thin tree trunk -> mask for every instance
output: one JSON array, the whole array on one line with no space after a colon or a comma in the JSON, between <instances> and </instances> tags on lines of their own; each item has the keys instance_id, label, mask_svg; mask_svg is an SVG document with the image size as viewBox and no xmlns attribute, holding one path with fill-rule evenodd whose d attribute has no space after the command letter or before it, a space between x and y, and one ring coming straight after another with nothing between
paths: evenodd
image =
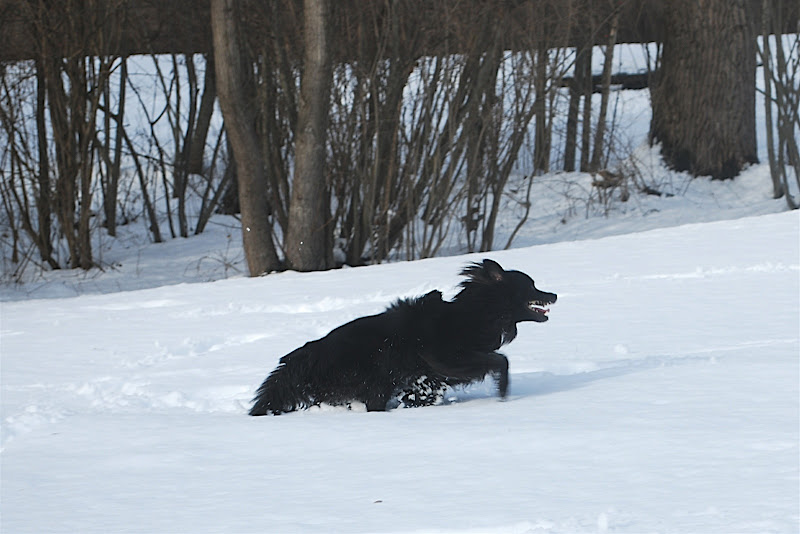
<instances>
[{"instance_id":1,"label":"thin tree trunk","mask_svg":"<svg viewBox=\"0 0 800 534\"><path fill-rule=\"evenodd\" d=\"M600 169L602 156L604 149L605 128L610 88L614 49L616 42L616 38L619 16L615 13L612 19L604 57L604 63L602 77L602 85L601 102L595 135L594 149L591 161L591 171L596 171Z\"/></svg>"},{"instance_id":2,"label":"thin tree trunk","mask_svg":"<svg viewBox=\"0 0 800 534\"><path fill-rule=\"evenodd\" d=\"M291 268L302 271L320 270L328 267L330 260L328 252L330 240L327 235L330 233L325 174L326 142L332 63L328 54L327 29L329 8L327 0L304 0L304 43L305 47L298 116L294 175L287 233L284 244L287 263Z\"/></svg>"},{"instance_id":3,"label":"thin tree trunk","mask_svg":"<svg viewBox=\"0 0 800 534\"><path fill-rule=\"evenodd\" d=\"M535 77L535 101L534 106L535 114L534 170L543 173L549 171L550 141L547 126L547 98L546 91L547 81L548 47L546 42L543 40L538 43L536 54Z\"/></svg>"},{"instance_id":4,"label":"thin tree trunk","mask_svg":"<svg viewBox=\"0 0 800 534\"><path fill-rule=\"evenodd\" d=\"M210 7L215 64L217 72L217 87L220 105L237 167L244 250L250 276L257 276L279 268L279 261L272 237L264 167L255 130L242 87L244 77L241 71L241 58L236 8L237 0L211 0Z\"/></svg>"},{"instance_id":5,"label":"thin tree trunk","mask_svg":"<svg viewBox=\"0 0 800 534\"><path fill-rule=\"evenodd\" d=\"M583 65L583 99L584 97L582 124L581 145L580 170L585 172L589 170L589 166L591 146L591 126L593 85L592 68L592 60L593 48L590 44L586 51L585 63Z\"/></svg>"},{"instance_id":6,"label":"thin tree trunk","mask_svg":"<svg viewBox=\"0 0 800 534\"><path fill-rule=\"evenodd\" d=\"M78 172L76 140L70 117L75 121L80 114L77 109L69 111L68 95L64 88L64 75L66 71L75 84L74 91L78 91L76 80L80 77L76 73L82 66L74 66L77 60L73 58L66 60L62 71L60 59L45 58L45 87L47 87L50 116L56 155L56 194L59 200L56 214L70 254L69 268L76 268L80 266L80 252L76 235L75 206L77 195L75 190Z\"/></svg>"},{"instance_id":7,"label":"thin tree trunk","mask_svg":"<svg viewBox=\"0 0 800 534\"><path fill-rule=\"evenodd\" d=\"M770 13L770 0L763 0L762 13L762 45L761 54L764 83L764 103L766 135L766 148L773 187L773 198L778 199L784 195L783 181L781 175L782 168L780 168L776 160L775 149L773 115L772 74L772 66L771 49L769 41L771 32L770 27L771 20Z\"/></svg>"},{"instance_id":8,"label":"thin tree trunk","mask_svg":"<svg viewBox=\"0 0 800 534\"><path fill-rule=\"evenodd\" d=\"M105 205L107 229L109 235L116 236L116 207L119 185L119 181L121 168L122 144L123 137L120 126L124 121L126 93L127 79L127 58L123 57L121 60L120 71L120 83L117 130L115 139L114 158L109 173L108 185L106 193ZM106 110L106 116L110 115L110 110Z\"/></svg>"},{"instance_id":9,"label":"thin tree trunk","mask_svg":"<svg viewBox=\"0 0 800 534\"><path fill-rule=\"evenodd\" d=\"M574 171L575 167L577 143L577 129L581 95L584 84L584 76L586 68L585 64L590 53L591 45L577 47L574 65L574 74L569 85L569 91L570 95L566 127L564 159L563 167L565 171Z\"/></svg>"},{"instance_id":10,"label":"thin tree trunk","mask_svg":"<svg viewBox=\"0 0 800 534\"><path fill-rule=\"evenodd\" d=\"M216 99L216 80L214 63L212 54L206 54L206 68L200 105L194 130L192 134L187 165L187 172L194 174L199 174L203 172L203 157L205 149L206 141L214 108L214 103Z\"/></svg>"},{"instance_id":11,"label":"thin tree trunk","mask_svg":"<svg viewBox=\"0 0 800 534\"><path fill-rule=\"evenodd\" d=\"M147 185L144 171L139 160L138 155L130 138L127 134L123 126L122 122L118 121L117 125L120 130L127 145L137 171L144 207L148 217L149 227L155 243L160 243L164 241L161 235L157 217L153 204L147 191Z\"/></svg>"},{"instance_id":12,"label":"thin tree trunk","mask_svg":"<svg viewBox=\"0 0 800 534\"><path fill-rule=\"evenodd\" d=\"M792 210L800 208L800 201L796 201L789 185L789 178L786 169L787 164L793 168L796 184L800 189L800 152L798 148L795 132L800 126L800 115L798 115L798 96L795 80L798 71L797 67L798 63L796 57L789 63L785 54L782 37L776 37L775 42L776 46L774 79L775 86L777 117L778 151L777 162L781 172L783 188L787 205ZM796 50L800 39L796 35L792 47ZM776 16L776 26L781 28L780 17Z\"/></svg>"},{"instance_id":13,"label":"thin tree trunk","mask_svg":"<svg viewBox=\"0 0 800 534\"><path fill-rule=\"evenodd\" d=\"M53 269L58 268L58 264L52 256L51 227L51 203L50 170L48 150L47 129L45 118L46 106L46 78L41 60L36 60L37 100L36 117L39 165L38 183L39 187L37 203L38 231L38 247L43 261L47 262Z\"/></svg>"}]
</instances>

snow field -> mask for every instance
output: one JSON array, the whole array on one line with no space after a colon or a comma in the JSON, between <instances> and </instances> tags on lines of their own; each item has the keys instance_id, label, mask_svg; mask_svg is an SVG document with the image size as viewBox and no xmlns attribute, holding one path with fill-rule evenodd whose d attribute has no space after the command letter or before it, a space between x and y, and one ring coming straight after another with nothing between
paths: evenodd
<instances>
[{"instance_id":1,"label":"snow field","mask_svg":"<svg viewBox=\"0 0 800 534\"><path fill-rule=\"evenodd\" d=\"M507 533L626 532L797 532L800 519L800 407L800 216L782 213L492 253L306 274L292 273L74 297L1 303L2 437L0 507L2 532L488 532ZM560 294L547 324L520 324L518 338L504 349L511 363L510 397L499 403L489 382L451 392L447 405L379 413L326 409L255 419L245 415L252 392L285 353L355 317L380 311L394 299L438 288L453 296L463 263L485 257L531 274L540 288Z\"/></svg>"}]
</instances>

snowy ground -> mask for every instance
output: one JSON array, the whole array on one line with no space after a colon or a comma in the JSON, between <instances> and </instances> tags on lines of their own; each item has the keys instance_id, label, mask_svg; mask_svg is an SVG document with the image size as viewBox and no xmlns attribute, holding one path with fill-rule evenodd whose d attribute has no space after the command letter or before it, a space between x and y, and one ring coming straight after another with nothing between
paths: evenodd
<instances>
[{"instance_id":1,"label":"snowy ground","mask_svg":"<svg viewBox=\"0 0 800 534\"><path fill-rule=\"evenodd\" d=\"M40 532L459 532L534 533L577 532L798 532L800 517L799 472L800 216L784 212L593 239L526 247L486 255L533 275L539 287L560 294L548 324L522 324L518 338L505 351L511 362L511 393L508 402L498 402L487 384L452 393L449 405L381 413L329 410L259 418L244 415L253 391L284 353L350 319L380 310L393 299L440 288L453 295L461 265L484 255L452 257L309 274L285 273L254 279L240 277L208 283L180 284L181 275L166 277L159 261L185 261L204 238L225 249L225 233L136 250L141 287L161 286L120 292L131 256L116 270L5 290L2 306L2 460L1 517L3 533ZM625 215L609 220L610 234L624 230Z\"/></svg>"}]
</instances>

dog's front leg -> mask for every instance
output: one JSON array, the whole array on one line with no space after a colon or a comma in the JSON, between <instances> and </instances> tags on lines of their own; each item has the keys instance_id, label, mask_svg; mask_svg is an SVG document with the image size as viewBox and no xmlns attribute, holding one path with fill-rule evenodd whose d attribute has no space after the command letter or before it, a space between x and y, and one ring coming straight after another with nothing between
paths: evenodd
<instances>
[{"instance_id":1,"label":"dog's front leg","mask_svg":"<svg viewBox=\"0 0 800 534\"><path fill-rule=\"evenodd\" d=\"M506 396L509 384L509 377L508 370L509 366L508 359L503 355L499 353L493 353L489 355L494 357L496 368L492 373L495 379L498 389L499 397L504 398Z\"/></svg>"},{"instance_id":2,"label":"dog's front leg","mask_svg":"<svg viewBox=\"0 0 800 534\"><path fill-rule=\"evenodd\" d=\"M494 352L489 353L477 352L467 352L463 353L442 355L432 354L423 355L423 359L428 363L435 372L449 379L454 379L456 383L466 383L483 379L487 374L491 374L496 380L500 397L505 397L507 392L509 382L508 371L509 364L507 359L504 355Z\"/></svg>"},{"instance_id":3,"label":"dog's front leg","mask_svg":"<svg viewBox=\"0 0 800 534\"><path fill-rule=\"evenodd\" d=\"M378 411L386 411L387 403L390 396L384 392L371 392L364 400L368 412Z\"/></svg>"}]
</instances>

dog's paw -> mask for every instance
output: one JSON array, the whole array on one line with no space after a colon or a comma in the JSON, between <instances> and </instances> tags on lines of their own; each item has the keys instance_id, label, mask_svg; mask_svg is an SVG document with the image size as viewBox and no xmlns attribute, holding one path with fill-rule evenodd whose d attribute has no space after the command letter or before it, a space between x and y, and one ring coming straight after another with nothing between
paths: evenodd
<instances>
[{"instance_id":1,"label":"dog's paw","mask_svg":"<svg viewBox=\"0 0 800 534\"><path fill-rule=\"evenodd\" d=\"M435 405L443 403L447 385L439 380L433 379L426 376L421 376L408 386L399 391L397 398L399 407L418 407Z\"/></svg>"}]
</instances>

